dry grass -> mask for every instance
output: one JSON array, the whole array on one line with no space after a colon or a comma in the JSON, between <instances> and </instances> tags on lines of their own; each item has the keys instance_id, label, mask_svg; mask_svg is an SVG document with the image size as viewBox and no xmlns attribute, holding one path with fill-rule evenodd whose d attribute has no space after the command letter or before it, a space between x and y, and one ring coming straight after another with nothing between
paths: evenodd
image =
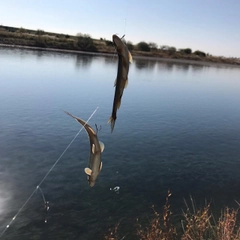
<instances>
[{"instance_id":1,"label":"dry grass","mask_svg":"<svg viewBox=\"0 0 240 240\"><path fill-rule=\"evenodd\" d=\"M210 205L211 204L207 204L203 209L196 210L195 205L193 202L192 198L190 198L192 203L192 212L186 203L187 208L186 212L183 213L184 217L182 224L184 232L180 240L235 240L240 239L240 228L237 222L238 209L231 209L226 206L221 213L220 217L217 222L211 212Z\"/></svg>"},{"instance_id":2,"label":"dry grass","mask_svg":"<svg viewBox=\"0 0 240 240\"><path fill-rule=\"evenodd\" d=\"M211 224L210 221L211 216L210 211L210 204L206 204L208 205L203 208L204 209L196 210L195 205L192 198L190 197L192 205L192 211L185 200L186 208L186 212L183 211L184 220L182 220L183 236L182 234L181 240L206 239L213 239L208 235L210 229L210 232L214 232Z\"/></svg>"},{"instance_id":3,"label":"dry grass","mask_svg":"<svg viewBox=\"0 0 240 240\"><path fill-rule=\"evenodd\" d=\"M107 229L109 230L108 234L105 235L104 239L107 240L115 240L119 239L118 233L118 229L119 223L112 229L111 228Z\"/></svg>"},{"instance_id":4,"label":"dry grass","mask_svg":"<svg viewBox=\"0 0 240 240\"><path fill-rule=\"evenodd\" d=\"M169 198L171 195L170 191L168 191L165 204L163 208L163 212L162 216L154 209L153 205L152 208L154 212L154 216L152 220L150 221L149 226L148 226L144 228L138 222L137 232L137 236L138 236L140 240L154 240L158 239L167 240L172 240L176 239L176 230L174 226L172 225L170 220L171 218L172 213L170 209Z\"/></svg>"},{"instance_id":5,"label":"dry grass","mask_svg":"<svg viewBox=\"0 0 240 240\"><path fill-rule=\"evenodd\" d=\"M225 208L220 218L219 219L218 224L216 230L216 239L221 240L235 240L240 239L240 228L238 225L237 227L237 222L238 208L237 210L233 209Z\"/></svg>"},{"instance_id":6,"label":"dry grass","mask_svg":"<svg viewBox=\"0 0 240 240\"><path fill-rule=\"evenodd\" d=\"M124 240L126 236L126 235L120 238L118 231L119 226L122 219L113 227L115 228L109 228L108 231L109 231L108 234L105 234L104 239L107 240Z\"/></svg>"},{"instance_id":7,"label":"dry grass","mask_svg":"<svg viewBox=\"0 0 240 240\"><path fill-rule=\"evenodd\" d=\"M235 209L231 209L227 207L224 208L220 214L220 217L216 220L211 211L211 207L210 203L206 204L203 208L197 209L192 197L190 197L191 206L190 208L186 201L185 202L186 208L183 212L183 218L181 222L182 229L178 228L178 230L172 223L172 213L170 209L169 198L171 195L170 191L168 191L165 204L163 207L163 211L161 215L155 209L152 205L153 212L154 214L152 218L149 222L147 226L142 226L137 218L136 236L134 236L134 239L145 240L215 240L240 240L240 227L237 221L238 214L239 208ZM105 240L120 240L125 239L125 235L123 238L119 238L118 233L119 222L113 229L109 229L109 234L105 236Z\"/></svg>"}]
</instances>

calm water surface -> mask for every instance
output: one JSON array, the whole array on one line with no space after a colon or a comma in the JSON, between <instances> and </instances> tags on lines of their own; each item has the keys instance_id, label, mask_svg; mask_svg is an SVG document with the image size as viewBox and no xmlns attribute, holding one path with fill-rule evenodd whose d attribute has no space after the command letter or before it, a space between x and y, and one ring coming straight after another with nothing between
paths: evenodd
<instances>
[{"instance_id":1,"label":"calm water surface","mask_svg":"<svg viewBox=\"0 0 240 240\"><path fill-rule=\"evenodd\" d=\"M114 132L110 134L110 126L106 124L111 113L114 90L113 86L117 71L117 58L32 51L0 48L0 227L1 233L19 210L80 129L81 125L62 112L66 110L83 119L87 120L94 110L100 107L89 123L93 127L95 123L102 126L98 137L106 145L102 156L103 162L103 169L94 187L90 189L83 169L87 166L89 154L89 143L86 133L82 131L41 185L41 189L36 191L0 239L102 239L108 229L121 221L119 229L121 236L127 235L125 239L133 239L134 227L137 218L145 220L147 215L152 213L151 206L155 205L157 210L161 211L168 189L172 191L171 203L173 212L176 219L180 218L181 210L184 206L183 198L189 199L191 193L198 206L203 205L206 198L217 209L226 205L236 207L235 200L240 201L240 68L202 64L185 64L178 62L170 62L135 59L130 67L128 88L124 91L122 103L115 126ZM45 224L44 197L50 207ZM119 195L109 189L120 185Z\"/></svg>"}]
</instances>

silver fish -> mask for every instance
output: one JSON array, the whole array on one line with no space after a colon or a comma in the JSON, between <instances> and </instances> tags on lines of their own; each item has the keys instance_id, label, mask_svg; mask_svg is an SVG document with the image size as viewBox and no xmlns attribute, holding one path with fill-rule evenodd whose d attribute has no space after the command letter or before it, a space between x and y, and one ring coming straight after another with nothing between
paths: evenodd
<instances>
[{"instance_id":1,"label":"silver fish","mask_svg":"<svg viewBox=\"0 0 240 240\"><path fill-rule=\"evenodd\" d=\"M95 132L91 127L90 125L89 125L83 120L77 117L76 117L65 111L65 113L72 117L73 118L82 125L83 125L85 129L88 134L89 139L90 143L90 154L88 167L84 169L85 172L88 176L88 181L90 186L93 187L95 184L97 178L102 168L101 153L103 152L104 148L104 144L98 140L97 134Z\"/></svg>"},{"instance_id":2,"label":"silver fish","mask_svg":"<svg viewBox=\"0 0 240 240\"><path fill-rule=\"evenodd\" d=\"M118 54L118 66L117 77L114 85L115 87L115 94L113 103L112 114L107 123L111 123L111 132L113 132L114 127L117 116L116 114L118 109L120 108L122 95L123 95L124 88L128 85L128 80L129 64L132 60L132 57L127 47L117 35L113 35L112 37L116 50Z\"/></svg>"}]
</instances>

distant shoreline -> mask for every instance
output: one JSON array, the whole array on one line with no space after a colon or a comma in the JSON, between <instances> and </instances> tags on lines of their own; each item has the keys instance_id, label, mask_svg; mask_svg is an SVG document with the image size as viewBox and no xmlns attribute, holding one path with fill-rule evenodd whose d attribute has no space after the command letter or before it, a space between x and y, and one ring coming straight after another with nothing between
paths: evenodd
<instances>
[{"instance_id":1,"label":"distant shoreline","mask_svg":"<svg viewBox=\"0 0 240 240\"><path fill-rule=\"evenodd\" d=\"M85 54L99 56L112 56L114 51L113 42L102 38L98 39L93 39L88 35L79 33L75 36L61 33L46 32L40 29L36 30L32 30L23 28L19 28L0 25L0 46L45 51L51 51L67 53ZM191 48L179 49L174 48L176 47L164 45L159 47L157 44L153 43L140 42L135 45L128 41L127 40L126 44L133 57L136 59L143 59L182 62L194 64L210 64L214 63L219 64L225 64L229 65L240 66L240 58L235 58L220 56L214 56L199 50L193 52Z\"/></svg>"},{"instance_id":2,"label":"distant shoreline","mask_svg":"<svg viewBox=\"0 0 240 240\"><path fill-rule=\"evenodd\" d=\"M17 45L11 44L1 44L0 42L0 47L16 48L21 49L33 50L44 51L60 52L65 53L71 53L91 55L101 56L99 55L106 56L113 56L113 54L109 53L94 52L84 51L75 50L67 49L48 48L45 48L30 46Z\"/></svg>"},{"instance_id":3,"label":"distant shoreline","mask_svg":"<svg viewBox=\"0 0 240 240\"><path fill-rule=\"evenodd\" d=\"M154 60L166 62L174 62L191 64L198 65L214 66L225 67L240 67L240 64L223 63L206 61L201 60L201 61L192 60L184 59L167 58L154 56L149 56L133 55L133 62L135 58L136 59L141 59L150 60L154 61ZM113 57L116 53L93 52L66 49L46 48L36 47L30 46L26 46L10 44L1 44L0 42L0 47L13 48L30 50L41 51L57 52L62 53L79 54L83 55L100 56Z\"/></svg>"}]
</instances>

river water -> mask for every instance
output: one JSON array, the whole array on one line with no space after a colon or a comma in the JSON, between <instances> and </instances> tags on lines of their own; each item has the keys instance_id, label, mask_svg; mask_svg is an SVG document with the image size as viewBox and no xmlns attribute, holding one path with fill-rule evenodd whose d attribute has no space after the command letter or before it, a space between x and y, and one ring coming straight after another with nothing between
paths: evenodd
<instances>
[{"instance_id":1,"label":"river water","mask_svg":"<svg viewBox=\"0 0 240 240\"><path fill-rule=\"evenodd\" d=\"M180 219L184 202L191 195L198 206L204 205L205 200L210 201L215 209L227 206L237 207L235 200L240 201L240 68L223 65L188 63L177 61L134 59L129 72L129 83L124 92L113 134L107 122L111 113L114 94L114 83L117 72L117 57L108 57L4 48L0 48L0 219L1 239L103 239L109 228L120 222L119 229L121 235L132 240L137 218L141 220L152 214L152 205L161 212L168 189L173 193L170 200L176 223ZM94 187L90 189L83 169L87 167L90 148L87 135L83 130L63 155L60 156L82 127L62 111L65 110L86 121L97 107L97 111L88 123L92 126L97 124L101 129L98 134L99 138L106 146L102 156L103 168ZM116 186L120 187L119 193L109 190ZM49 208L47 212L43 206L47 200Z\"/></svg>"}]
</instances>

